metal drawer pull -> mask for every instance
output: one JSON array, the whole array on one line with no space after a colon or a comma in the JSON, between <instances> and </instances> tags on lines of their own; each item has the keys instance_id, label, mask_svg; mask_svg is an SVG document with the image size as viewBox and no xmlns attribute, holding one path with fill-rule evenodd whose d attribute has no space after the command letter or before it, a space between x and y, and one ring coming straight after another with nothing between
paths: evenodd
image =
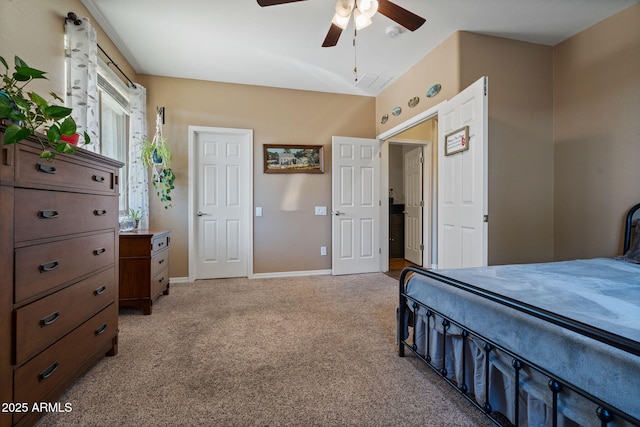
<instances>
[{"instance_id":1,"label":"metal drawer pull","mask_svg":"<svg viewBox=\"0 0 640 427\"><path fill-rule=\"evenodd\" d=\"M54 210L40 210L38 214L40 219L51 219L56 218L59 216L59 212Z\"/></svg>"},{"instance_id":2,"label":"metal drawer pull","mask_svg":"<svg viewBox=\"0 0 640 427\"><path fill-rule=\"evenodd\" d=\"M160 280L159 278L159 283L162 283L165 279L163 276Z\"/></svg>"},{"instance_id":3,"label":"metal drawer pull","mask_svg":"<svg viewBox=\"0 0 640 427\"><path fill-rule=\"evenodd\" d=\"M103 285L102 286L94 290L94 296L98 296L102 294L106 291L106 287L107 286Z\"/></svg>"},{"instance_id":4,"label":"metal drawer pull","mask_svg":"<svg viewBox=\"0 0 640 427\"><path fill-rule=\"evenodd\" d=\"M7 166L13 166L13 151L9 151L9 147L3 147L3 164Z\"/></svg>"},{"instance_id":5,"label":"metal drawer pull","mask_svg":"<svg viewBox=\"0 0 640 427\"><path fill-rule=\"evenodd\" d=\"M92 179L97 182L101 182L105 181L105 178L102 176L94 175L93 174Z\"/></svg>"},{"instance_id":6,"label":"metal drawer pull","mask_svg":"<svg viewBox=\"0 0 640 427\"><path fill-rule=\"evenodd\" d=\"M107 211L105 210L94 210L94 215L97 216L102 216L106 215Z\"/></svg>"},{"instance_id":7,"label":"metal drawer pull","mask_svg":"<svg viewBox=\"0 0 640 427\"><path fill-rule=\"evenodd\" d=\"M56 361L51 365L39 374L38 377L39 381L44 381L42 380L49 378L56 371L60 364Z\"/></svg>"},{"instance_id":8,"label":"metal drawer pull","mask_svg":"<svg viewBox=\"0 0 640 427\"><path fill-rule=\"evenodd\" d=\"M59 261L56 260L51 262L42 264L39 266L40 270L40 272L47 272L51 271L55 269L60 265Z\"/></svg>"},{"instance_id":9,"label":"metal drawer pull","mask_svg":"<svg viewBox=\"0 0 640 427\"><path fill-rule=\"evenodd\" d=\"M162 259L158 261L158 264L163 264L165 260L163 259Z\"/></svg>"},{"instance_id":10,"label":"metal drawer pull","mask_svg":"<svg viewBox=\"0 0 640 427\"><path fill-rule=\"evenodd\" d=\"M40 172L51 174L55 174L57 169L53 166L40 163L36 163L36 170Z\"/></svg>"},{"instance_id":11,"label":"metal drawer pull","mask_svg":"<svg viewBox=\"0 0 640 427\"><path fill-rule=\"evenodd\" d=\"M100 255L106 252L106 248L98 248L93 251L94 255Z\"/></svg>"},{"instance_id":12,"label":"metal drawer pull","mask_svg":"<svg viewBox=\"0 0 640 427\"><path fill-rule=\"evenodd\" d=\"M97 336L103 334L107 329L107 324L103 324L102 326L95 330L95 335Z\"/></svg>"},{"instance_id":13,"label":"metal drawer pull","mask_svg":"<svg viewBox=\"0 0 640 427\"><path fill-rule=\"evenodd\" d=\"M40 320L40 326L42 327L50 325L54 323L60 316L60 312L57 311L45 317Z\"/></svg>"}]
</instances>

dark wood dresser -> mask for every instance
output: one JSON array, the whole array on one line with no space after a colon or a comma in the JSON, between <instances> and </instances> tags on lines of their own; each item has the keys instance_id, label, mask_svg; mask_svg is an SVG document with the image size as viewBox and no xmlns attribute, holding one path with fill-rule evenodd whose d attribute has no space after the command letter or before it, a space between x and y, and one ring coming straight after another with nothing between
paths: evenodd
<instances>
[{"instance_id":1,"label":"dark wood dresser","mask_svg":"<svg viewBox=\"0 0 640 427\"><path fill-rule=\"evenodd\" d=\"M168 295L170 286L169 273L169 260L170 230L159 231L149 230L133 230L135 231L119 233L120 250L119 303L121 307L136 307L142 309L145 315L151 314L153 303L161 294Z\"/></svg>"},{"instance_id":2,"label":"dark wood dresser","mask_svg":"<svg viewBox=\"0 0 640 427\"><path fill-rule=\"evenodd\" d=\"M59 155L51 162L38 158L42 148L34 139L5 147L3 142L5 123L0 121L0 388L0 403L7 404L0 413L0 426L35 424L41 413L32 411L34 402L55 402L67 387L101 357L117 353L118 329L118 247L117 243L119 176L120 163L85 150L69 155Z\"/></svg>"}]
</instances>

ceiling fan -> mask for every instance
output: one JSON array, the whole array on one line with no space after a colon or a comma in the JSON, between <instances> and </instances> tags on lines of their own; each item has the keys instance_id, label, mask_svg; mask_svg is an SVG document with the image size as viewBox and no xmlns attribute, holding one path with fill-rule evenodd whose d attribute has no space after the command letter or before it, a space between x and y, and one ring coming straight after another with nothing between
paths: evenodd
<instances>
[{"instance_id":1,"label":"ceiling fan","mask_svg":"<svg viewBox=\"0 0 640 427\"><path fill-rule=\"evenodd\" d=\"M322 45L324 47L331 47L336 45L342 32L347 26L353 14L356 30L359 30L367 26L371 23L371 18L377 11L411 31L415 31L425 23L425 19L395 4L388 0L336 0L336 14L335 14L328 32ZM306 0L257 0L258 4L263 7L296 2Z\"/></svg>"}]
</instances>

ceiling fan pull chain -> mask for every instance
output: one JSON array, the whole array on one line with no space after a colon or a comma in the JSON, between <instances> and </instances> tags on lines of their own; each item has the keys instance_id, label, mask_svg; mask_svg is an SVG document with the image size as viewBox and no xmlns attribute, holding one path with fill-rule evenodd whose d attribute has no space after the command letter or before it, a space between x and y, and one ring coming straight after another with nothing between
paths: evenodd
<instances>
[{"instance_id":1,"label":"ceiling fan pull chain","mask_svg":"<svg viewBox=\"0 0 640 427\"><path fill-rule=\"evenodd\" d=\"M357 31L358 30L354 29L353 48L354 46L354 67L353 72L355 76L355 82L359 81L358 80L357 67L357 52L356 43Z\"/></svg>"}]
</instances>

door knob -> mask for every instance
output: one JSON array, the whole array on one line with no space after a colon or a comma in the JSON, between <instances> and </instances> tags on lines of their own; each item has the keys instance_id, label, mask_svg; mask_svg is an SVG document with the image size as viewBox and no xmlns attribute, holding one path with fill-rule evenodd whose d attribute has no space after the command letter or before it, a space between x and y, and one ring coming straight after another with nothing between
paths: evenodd
<instances>
[{"instance_id":1,"label":"door knob","mask_svg":"<svg viewBox=\"0 0 640 427\"><path fill-rule=\"evenodd\" d=\"M211 214L206 213L199 211L197 212L197 216L211 216Z\"/></svg>"},{"instance_id":2,"label":"door knob","mask_svg":"<svg viewBox=\"0 0 640 427\"><path fill-rule=\"evenodd\" d=\"M332 213L331 211L332 215L339 216L344 214L343 212L337 211L332 211Z\"/></svg>"}]
</instances>

